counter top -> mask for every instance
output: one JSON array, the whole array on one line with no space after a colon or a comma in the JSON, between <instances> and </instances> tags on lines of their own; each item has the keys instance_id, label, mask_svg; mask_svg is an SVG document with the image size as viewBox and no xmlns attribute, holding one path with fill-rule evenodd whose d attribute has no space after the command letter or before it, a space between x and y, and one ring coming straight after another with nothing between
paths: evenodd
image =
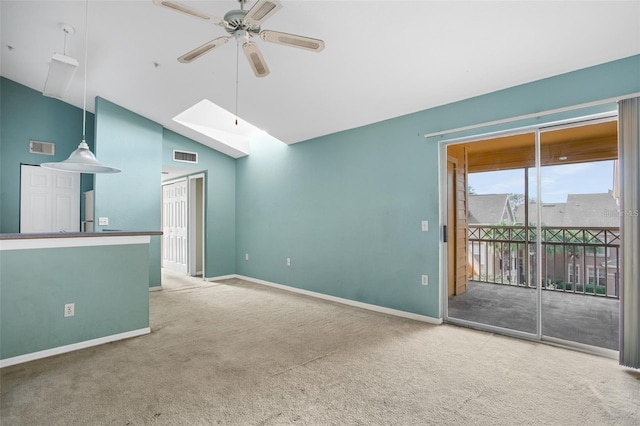
<instances>
[{"instance_id":1,"label":"counter top","mask_svg":"<svg viewBox=\"0 0 640 426\"><path fill-rule=\"evenodd\" d=\"M144 236L151 236L162 235L162 231L104 231L102 232L67 232L45 233L20 233L0 234L0 240L14 240L37 239L50 239L73 238L101 237Z\"/></svg>"}]
</instances>

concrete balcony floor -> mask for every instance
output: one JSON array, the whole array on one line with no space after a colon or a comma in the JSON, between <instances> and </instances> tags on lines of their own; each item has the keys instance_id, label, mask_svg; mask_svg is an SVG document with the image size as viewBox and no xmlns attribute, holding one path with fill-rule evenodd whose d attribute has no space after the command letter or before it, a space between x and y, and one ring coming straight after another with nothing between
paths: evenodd
<instances>
[{"instance_id":1,"label":"concrete balcony floor","mask_svg":"<svg viewBox=\"0 0 640 426\"><path fill-rule=\"evenodd\" d=\"M619 300L615 299L547 290L542 291L542 335L613 350L619 350ZM470 281L466 292L460 295L449 297L448 312L449 317L536 334L536 289L513 286Z\"/></svg>"}]
</instances>

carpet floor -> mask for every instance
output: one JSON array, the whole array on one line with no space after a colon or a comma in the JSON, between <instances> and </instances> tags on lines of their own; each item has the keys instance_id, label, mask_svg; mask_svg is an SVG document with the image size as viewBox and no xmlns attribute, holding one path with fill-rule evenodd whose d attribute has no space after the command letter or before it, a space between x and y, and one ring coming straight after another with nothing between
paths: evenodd
<instances>
[{"instance_id":1,"label":"carpet floor","mask_svg":"<svg viewBox=\"0 0 640 426\"><path fill-rule=\"evenodd\" d=\"M163 271L163 291L150 292L151 334L0 369L0 424L5 425L290 425L640 425L640 371L619 367L614 360L546 345L448 325L436 326L323 301L235 279L212 283Z\"/></svg>"}]
</instances>

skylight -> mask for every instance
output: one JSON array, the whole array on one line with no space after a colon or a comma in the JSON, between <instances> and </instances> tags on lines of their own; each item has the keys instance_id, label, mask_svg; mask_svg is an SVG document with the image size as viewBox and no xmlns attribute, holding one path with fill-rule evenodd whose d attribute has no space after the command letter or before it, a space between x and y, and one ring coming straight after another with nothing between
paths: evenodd
<instances>
[{"instance_id":1,"label":"skylight","mask_svg":"<svg viewBox=\"0 0 640 426\"><path fill-rule=\"evenodd\" d=\"M258 128L245 120L239 118L236 126L236 116L223 108L208 100L204 99L173 118L173 120L196 131L242 152L249 154L249 141L266 134L266 132Z\"/></svg>"}]
</instances>

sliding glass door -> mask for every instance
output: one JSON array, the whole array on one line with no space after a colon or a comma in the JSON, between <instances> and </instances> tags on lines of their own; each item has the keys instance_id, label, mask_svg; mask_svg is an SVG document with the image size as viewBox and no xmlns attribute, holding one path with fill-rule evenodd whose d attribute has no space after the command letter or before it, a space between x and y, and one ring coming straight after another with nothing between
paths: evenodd
<instances>
[{"instance_id":1,"label":"sliding glass door","mask_svg":"<svg viewBox=\"0 0 640 426\"><path fill-rule=\"evenodd\" d=\"M620 285L620 242L617 177L617 123L614 118L601 118L556 126L532 128L524 132L468 140L447 146L448 177L447 181L448 217L447 237L448 291L446 302L446 321L534 339L543 339L573 345L617 350Z\"/></svg>"},{"instance_id":2,"label":"sliding glass door","mask_svg":"<svg viewBox=\"0 0 640 426\"><path fill-rule=\"evenodd\" d=\"M589 124L580 123L540 130L541 221L541 312L542 336L618 351L621 249L620 244L620 221L618 212L617 141L617 121L611 120Z\"/></svg>"},{"instance_id":3,"label":"sliding glass door","mask_svg":"<svg viewBox=\"0 0 640 426\"><path fill-rule=\"evenodd\" d=\"M534 132L512 134L448 147L448 162L457 161L457 170L465 170L465 176L454 181L457 186L449 189L449 203L455 214L454 220L455 226L449 229L449 251L457 252L452 270L457 272L455 276L449 276L448 317L463 324L482 324L501 329L508 333L525 334L535 337L538 333L537 317L538 303L535 256L536 217L531 214L531 201L538 198L535 180L536 141ZM462 278L466 278L466 286L459 285ZM459 215L465 215L465 221L459 221ZM466 186L462 195L459 185Z\"/></svg>"}]
</instances>

